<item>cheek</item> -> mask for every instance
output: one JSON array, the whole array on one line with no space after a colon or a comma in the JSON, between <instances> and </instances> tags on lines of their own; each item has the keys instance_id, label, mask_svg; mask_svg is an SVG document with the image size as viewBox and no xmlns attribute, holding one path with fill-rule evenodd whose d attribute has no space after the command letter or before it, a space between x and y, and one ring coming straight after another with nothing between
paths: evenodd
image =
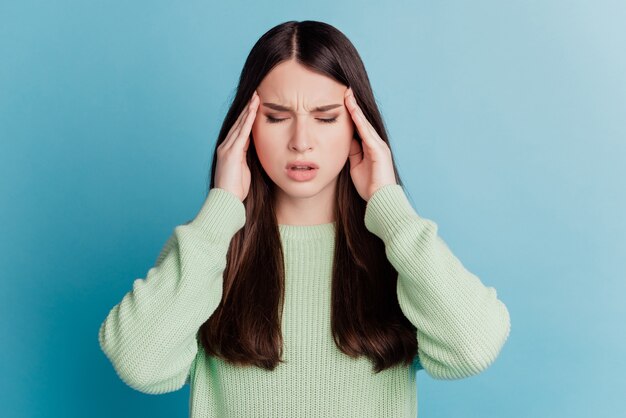
<instances>
[{"instance_id":1,"label":"cheek","mask_svg":"<svg viewBox=\"0 0 626 418\"><path fill-rule=\"evenodd\" d=\"M325 144L324 150L325 160L329 162L334 168L334 170L341 170L347 161L350 150L352 139L352 130L349 125L337 128L333 135L328 137L328 141Z\"/></svg>"},{"instance_id":2,"label":"cheek","mask_svg":"<svg viewBox=\"0 0 626 418\"><path fill-rule=\"evenodd\" d=\"M259 127L258 116L253 125L251 131L252 137L254 144L256 150L258 154L262 153L264 150L264 137L265 137L263 129Z\"/></svg>"},{"instance_id":3,"label":"cheek","mask_svg":"<svg viewBox=\"0 0 626 418\"><path fill-rule=\"evenodd\" d=\"M354 132L353 125L346 123L337 129L337 136L335 141L337 154L343 158L348 156L351 145Z\"/></svg>"},{"instance_id":4,"label":"cheek","mask_svg":"<svg viewBox=\"0 0 626 418\"><path fill-rule=\"evenodd\" d=\"M257 155L262 166L267 170L267 169L271 162L271 158L273 154L271 150L270 136L266 130L261 127L257 126L257 123L255 121L251 130L252 138Z\"/></svg>"}]
</instances>

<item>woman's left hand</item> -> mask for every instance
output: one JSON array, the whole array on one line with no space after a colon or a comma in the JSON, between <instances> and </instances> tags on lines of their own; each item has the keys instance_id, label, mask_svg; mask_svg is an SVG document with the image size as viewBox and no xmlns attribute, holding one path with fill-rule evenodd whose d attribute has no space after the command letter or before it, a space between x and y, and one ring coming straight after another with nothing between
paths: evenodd
<instances>
[{"instance_id":1,"label":"woman's left hand","mask_svg":"<svg viewBox=\"0 0 626 418\"><path fill-rule=\"evenodd\" d=\"M367 202L380 187L389 184L397 184L393 167L391 151L385 141L383 141L367 119L356 102L351 88L348 88L344 96L345 102L362 140L363 146L353 137L349 154L351 178L359 195Z\"/></svg>"}]
</instances>

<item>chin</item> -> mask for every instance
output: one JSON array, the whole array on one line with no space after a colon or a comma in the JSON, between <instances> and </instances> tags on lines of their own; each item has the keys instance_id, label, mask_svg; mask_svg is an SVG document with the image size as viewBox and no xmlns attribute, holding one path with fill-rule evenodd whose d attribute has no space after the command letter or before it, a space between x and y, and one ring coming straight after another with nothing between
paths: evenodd
<instances>
[{"instance_id":1,"label":"chin","mask_svg":"<svg viewBox=\"0 0 626 418\"><path fill-rule=\"evenodd\" d=\"M334 187L339 176L335 176L332 180L323 179L318 177L310 181L304 182L297 182L286 179L286 181L274 182L276 186L281 192L290 197L297 198L307 198L315 196L330 187Z\"/></svg>"},{"instance_id":2,"label":"chin","mask_svg":"<svg viewBox=\"0 0 626 418\"><path fill-rule=\"evenodd\" d=\"M281 190L285 195L296 198L305 198L314 196L320 192L324 188L314 182L303 182L301 183L296 183L283 185L276 183L277 188Z\"/></svg>"}]
</instances>

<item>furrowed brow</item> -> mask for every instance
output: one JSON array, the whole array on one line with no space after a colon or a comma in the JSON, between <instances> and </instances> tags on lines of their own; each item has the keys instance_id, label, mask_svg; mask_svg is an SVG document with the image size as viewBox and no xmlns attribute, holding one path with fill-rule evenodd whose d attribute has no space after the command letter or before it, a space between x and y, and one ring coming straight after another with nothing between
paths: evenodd
<instances>
[{"instance_id":1,"label":"furrowed brow","mask_svg":"<svg viewBox=\"0 0 626 418\"><path fill-rule=\"evenodd\" d=\"M287 111L291 112L293 110L290 108L276 103L264 102L263 105L277 111ZM316 107L311 111L313 112L324 112L342 106L342 104L328 104L330 105L325 105Z\"/></svg>"}]
</instances>

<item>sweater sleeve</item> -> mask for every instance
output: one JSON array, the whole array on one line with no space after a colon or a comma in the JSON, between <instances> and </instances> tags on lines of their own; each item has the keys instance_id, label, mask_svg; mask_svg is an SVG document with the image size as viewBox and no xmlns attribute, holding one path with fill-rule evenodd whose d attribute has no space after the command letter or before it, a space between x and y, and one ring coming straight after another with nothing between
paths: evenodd
<instances>
[{"instance_id":1,"label":"sweater sleeve","mask_svg":"<svg viewBox=\"0 0 626 418\"><path fill-rule=\"evenodd\" d=\"M381 187L372 195L366 206L365 219L366 228L384 241L387 258L398 272L397 295L400 307L406 317L417 329L419 365L434 379L460 379L480 373L494 362L509 335L510 329L509 313L504 303L498 299L496 289L483 285L479 278L464 267L437 233L437 223L419 216L414 210L400 185L390 184Z\"/></svg>"},{"instance_id":2,"label":"sweater sleeve","mask_svg":"<svg viewBox=\"0 0 626 418\"><path fill-rule=\"evenodd\" d=\"M226 255L232 237L245 223L245 207L237 196L223 189L212 188L196 217L186 224L177 226L163 247L154 266L149 269L145 278L138 278L119 303L112 308L99 329L99 344L120 378L129 386L139 391L150 394L160 394L178 390L188 382L198 348L197 332L218 306L222 297L223 272L226 266Z\"/></svg>"}]
</instances>

